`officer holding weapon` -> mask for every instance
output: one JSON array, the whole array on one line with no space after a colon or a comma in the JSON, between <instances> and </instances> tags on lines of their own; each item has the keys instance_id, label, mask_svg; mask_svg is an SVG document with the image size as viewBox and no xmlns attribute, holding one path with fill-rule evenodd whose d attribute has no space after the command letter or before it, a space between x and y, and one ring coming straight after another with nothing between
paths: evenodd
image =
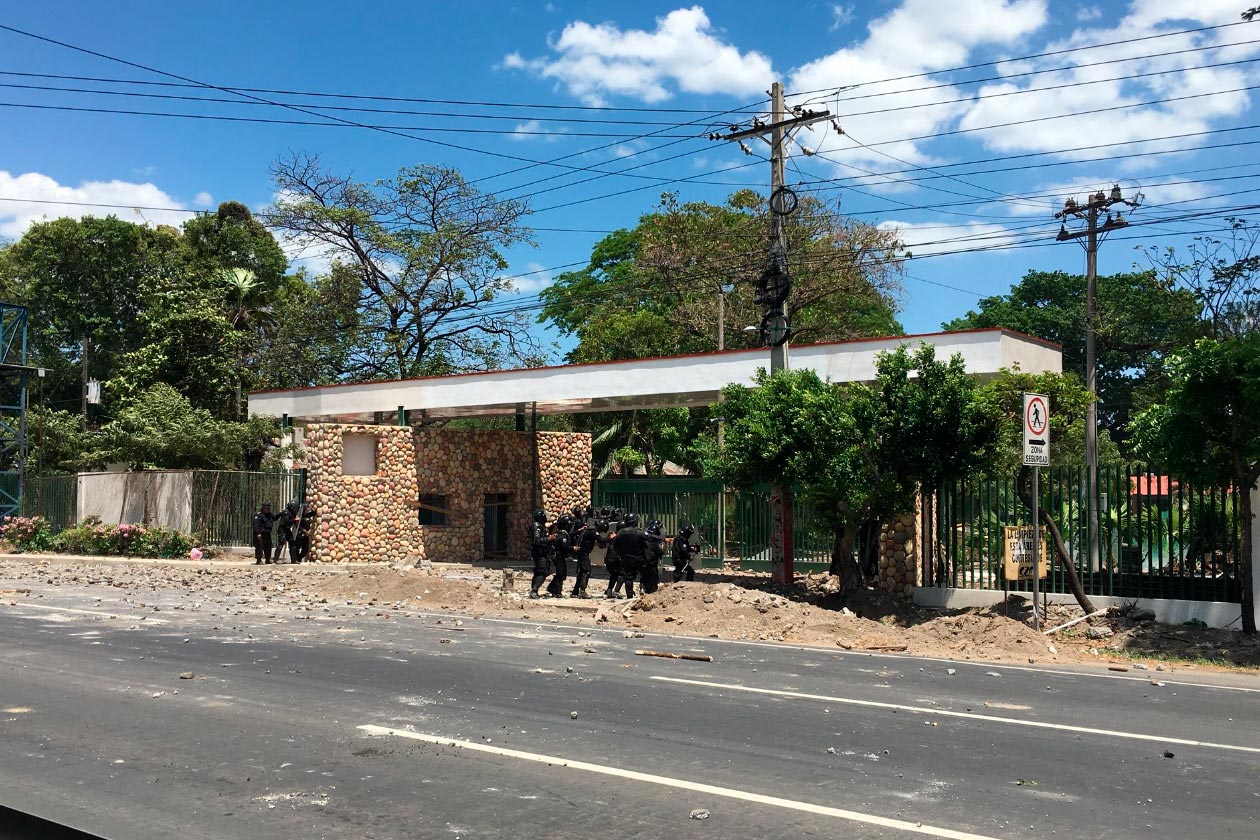
<instances>
[{"instance_id":1,"label":"officer holding weapon","mask_svg":"<svg viewBox=\"0 0 1260 840\"><path fill-rule=\"evenodd\" d=\"M571 552L570 532L573 528L573 518L566 513L554 523L552 531L548 537L552 549L555 572L552 582L548 585L547 592L553 597L563 597L563 586L567 573L567 560Z\"/></svg>"},{"instance_id":2,"label":"officer holding weapon","mask_svg":"<svg viewBox=\"0 0 1260 840\"><path fill-rule=\"evenodd\" d=\"M533 512L529 533L533 571L529 598L535 600L546 597L538 592L551 571L549 567L552 553L552 547L547 530L545 510L538 509Z\"/></svg>"},{"instance_id":3,"label":"officer holding weapon","mask_svg":"<svg viewBox=\"0 0 1260 840\"><path fill-rule=\"evenodd\" d=\"M570 543L576 566L576 575L575 582L571 597L583 599L592 597L585 591L592 573L591 554L597 543L597 524L593 525L585 519L581 519L572 533Z\"/></svg>"},{"instance_id":4,"label":"officer holding weapon","mask_svg":"<svg viewBox=\"0 0 1260 840\"><path fill-rule=\"evenodd\" d=\"M691 564L693 557L699 552L699 545L691 543L691 538L695 531L693 525L685 524L673 542L672 555L674 568L672 581L677 582L681 580L691 581L695 580L695 571Z\"/></svg>"}]
</instances>

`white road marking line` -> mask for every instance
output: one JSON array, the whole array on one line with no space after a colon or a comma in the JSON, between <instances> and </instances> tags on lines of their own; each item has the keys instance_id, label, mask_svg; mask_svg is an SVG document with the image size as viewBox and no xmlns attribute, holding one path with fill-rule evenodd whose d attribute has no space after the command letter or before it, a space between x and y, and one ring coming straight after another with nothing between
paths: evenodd
<instances>
[{"instance_id":1,"label":"white road marking line","mask_svg":"<svg viewBox=\"0 0 1260 840\"><path fill-rule=\"evenodd\" d=\"M694 636L642 631L636 632L644 632L645 637L673 640L687 640L705 644L719 644L816 653L847 659L859 657L891 659L903 662L936 662L959 666L994 669L998 668L1032 673L1149 683L1154 676L1127 676L1120 674L1033 667L978 660L962 660L906 654L885 653L870 651L842 651L818 645L776 643ZM449 617L456 616L491 624L538 627L538 621L497 618L473 615L469 613L447 613L419 612L414 615L425 617ZM1210 683L1187 682L1178 680L1168 672L1158 672L1164 675L1158 678L1169 686L1188 687L1254 693L1260 693L1260 688L1256 688ZM620 635L623 630L580 625L549 624L547 628Z\"/></svg>"},{"instance_id":2,"label":"white road marking line","mask_svg":"<svg viewBox=\"0 0 1260 840\"><path fill-rule=\"evenodd\" d=\"M805 802L608 766L463 740L374 725L359 725L358 729L372 735L401 737L442 746L454 747L528 761L627 779L825 816L876 826L953 840L996 840L988 836Z\"/></svg>"},{"instance_id":3,"label":"white road marking line","mask_svg":"<svg viewBox=\"0 0 1260 840\"><path fill-rule=\"evenodd\" d=\"M107 617L133 621L144 620L148 623L155 624L165 624L166 620L149 618L137 615L114 612L97 611L55 606L19 603L8 606L13 607L77 614Z\"/></svg>"},{"instance_id":4,"label":"white road marking line","mask_svg":"<svg viewBox=\"0 0 1260 840\"><path fill-rule=\"evenodd\" d=\"M1260 754L1260 748L1094 728L958 711L808 693L662 676L651 676L651 680L726 690L821 701L829 703L843 704L924 714L1005 723L1015 725L1154 742L1158 743L1203 747Z\"/></svg>"}]
</instances>

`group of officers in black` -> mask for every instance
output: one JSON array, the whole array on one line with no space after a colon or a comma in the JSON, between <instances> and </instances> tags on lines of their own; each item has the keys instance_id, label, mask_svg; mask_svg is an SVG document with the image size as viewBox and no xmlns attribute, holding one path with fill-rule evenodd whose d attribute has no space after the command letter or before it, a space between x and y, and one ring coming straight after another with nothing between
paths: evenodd
<instances>
[{"instance_id":1,"label":"group of officers in black","mask_svg":"<svg viewBox=\"0 0 1260 840\"><path fill-rule=\"evenodd\" d=\"M570 598L591 598L586 589L592 574L592 553L598 548L606 551L604 563L610 579L603 597L613 598L634 596L634 581L638 576L643 593L655 592L659 585L659 570L667 542L661 521L653 519L640 529L638 515L617 509L598 509L575 507L570 514L562 515L549 525L545 511L535 509L530 530L530 540L533 565L530 598L562 597L570 560L575 564L575 580ZM691 525L684 525L672 542L673 581L694 580L695 573L692 563L700 548L691 541L695 531ZM544 591L540 591L549 576L553 578Z\"/></svg>"},{"instance_id":2,"label":"group of officers in black","mask_svg":"<svg viewBox=\"0 0 1260 840\"><path fill-rule=\"evenodd\" d=\"M251 525L256 564L280 564L285 547L289 548L289 563L300 563L309 559L310 537L316 518L316 511L313 505L300 503L294 499L278 514L273 514L270 503L263 503L260 510L254 514ZM273 530L276 536L273 555Z\"/></svg>"}]
</instances>

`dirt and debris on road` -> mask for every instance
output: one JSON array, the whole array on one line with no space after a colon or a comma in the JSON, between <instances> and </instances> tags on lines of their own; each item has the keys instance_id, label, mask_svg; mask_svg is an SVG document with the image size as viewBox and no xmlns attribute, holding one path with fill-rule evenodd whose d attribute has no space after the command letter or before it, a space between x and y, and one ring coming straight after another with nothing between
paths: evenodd
<instances>
[{"instance_id":1,"label":"dirt and debris on road","mask_svg":"<svg viewBox=\"0 0 1260 840\"><path fill-rule=\"evenodd\" d=\"M851 651L904 652L912 655L1018 663L1089 662L1142 670L1225 667L1260 668L1260 639L1227 630L1157 624L1137 610L1114 609L1047 637L1031 628L1031 604L1020 598L989 607L946 611L921 609L885 593L864 590L842 602L825 576L807 576L791 588L773 584L763 574L706 575L696 582L665 583L657 592L628 601L527 600L527 575L506 575L503 570L439 564L424 569L405 566L350 567L329 565L270 566L77 560L10 555L0 559L0 605L41 598L42 593L62 588L77 591L104 589L130 609L157 609L158 596L178 597L178 604L165 609L235 614L248 610L307 616L345 606L387 620L438 612L614 627L635 635L648 632L818 646ZM1076 607L1052 605L1042 619L1047 628L1083 615Z\"/></svg>"}]
</instances>

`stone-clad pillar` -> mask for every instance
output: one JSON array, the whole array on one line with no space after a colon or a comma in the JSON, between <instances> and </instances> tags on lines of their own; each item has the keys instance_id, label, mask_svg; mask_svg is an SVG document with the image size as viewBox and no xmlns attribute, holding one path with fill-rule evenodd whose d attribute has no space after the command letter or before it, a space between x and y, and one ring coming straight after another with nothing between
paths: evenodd
<instances>
[{"instance_id":1,"label":"stone-clad pillar","mask_svg":"<svg viewBox=\"0 0 1260 840\"><path fill-rule=\"evenodd\" d=\"M917 530L917 518L914 513L897 515L884 525L880 538L880 558L876 584L878 588L908 599L912 597L917 578L918 555Z\"/></svg>"},{"instance_id":2,"label":"stone-clad pillar","mask_svg":"<svg viewBox=\"0 0 1260 840\"><path fill-rule=\"evenodd\" d=\"M323 562L391 562L408 558L417 559L424 555L423 541L417 518L417 487L413 433L410 427L376 425L325 424L309 424L307 431L308 501L315 505L319 516L312 538L311 557ZM343 443L347 435L371 436L375 441L375 473L363 475L344 475L345 456Z\"/></svg>"}]
</instances>

